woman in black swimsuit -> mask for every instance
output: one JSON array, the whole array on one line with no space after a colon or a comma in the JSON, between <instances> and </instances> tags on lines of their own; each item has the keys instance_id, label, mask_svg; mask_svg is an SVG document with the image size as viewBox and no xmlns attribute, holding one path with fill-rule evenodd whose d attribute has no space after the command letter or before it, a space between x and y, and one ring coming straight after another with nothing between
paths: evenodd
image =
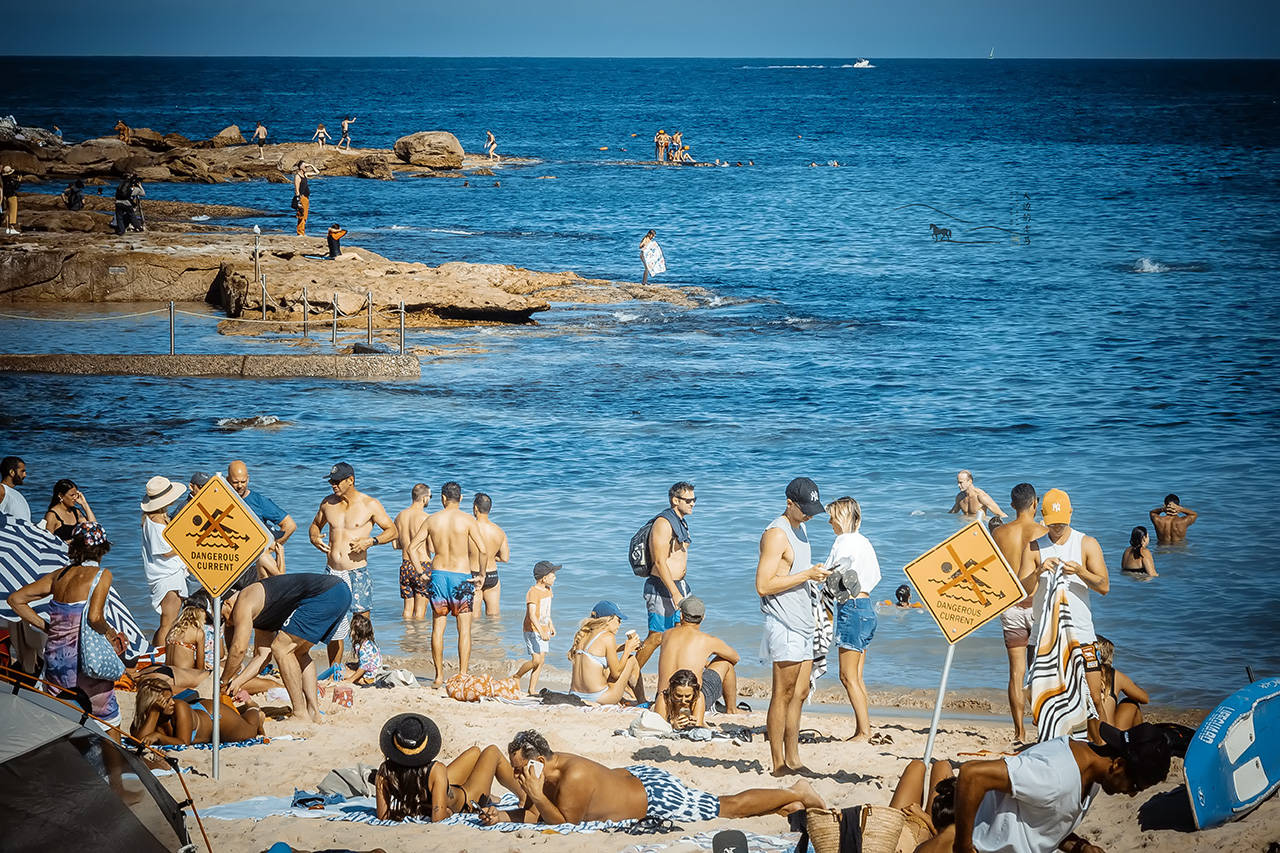
<instances>
[{"instance_id":1,"label":"woman in black swimsuit","mask_svg":"<svg viewBox=\"0 0 1280 853\"><path fill-rule=\"evenodd\" d=\"M521 792L508 759L497 746L489 745L483 751L473 745L447 764L435 760L443 741L438 728L432 720L420 714L404 713L391 718L384 726L380 738L381 749L386 759L376 772L377 814L378 819L399 821L409 817L427 817L435 823L455 814L474 810L473 805L488 805L489 793L495 780L519 796Z\"/></svg>"},{"instance_id":2,"label":"woman in black swimsuit","mask_svg":"<svg viewBox=\"0 0 1280 853\"><path fill-rule=\"evenodd\" d=\"M75 483L68 479L60 479L54 486L52 498L45 516L45 529L69 543L72 529L79 523L96 523L96 519L86 499Z\"/></svg>"}]
</instances>

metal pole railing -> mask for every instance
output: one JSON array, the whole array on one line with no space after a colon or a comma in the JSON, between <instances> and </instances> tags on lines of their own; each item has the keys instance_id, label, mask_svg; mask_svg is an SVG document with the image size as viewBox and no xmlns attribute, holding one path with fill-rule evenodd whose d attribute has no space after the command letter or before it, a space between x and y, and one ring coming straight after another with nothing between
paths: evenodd
<instances>
[{"instance_id":1,"label":"metal pole railing","mask_svg":"<svg viewBox=\"0 0 1280 853\"><path fill-rule=\"evenodd\" d=\"M367 344L372 346L373 340L373 307L371 291L367 291L366 301L367 307Z\"/></svg>"},{"instance_id":2,"label":"metal pole railing","mask_svg":"<svg viewBox=\"0 0 1280 853\"><path fill-rule=\"evenodd\" d=\"M337 296L336 291L333 294L333 300L332 339L332 343L336 345L338 318L338 309Z\"/></svg>"},{"instance_id":3,"label":"metal pole railing","mask_svg":"<svg viewBox=\"0 0 1280 853\"><path fill-rule=\"evenodd\" d=\"M306 285L305 284L302 290L303 308L303 330L304 338L308 337L309 327L309 304Z\"/></svg>"},{"instance_id":4,"label":"metal pole railing","mask_svg":"<svg viewBox=\"0 0 1280 853\"><path fill-rule=\"evenodd\" d=\"M175 355L175 302L170 300L169 305L169 355Z\"/></svg>"},{"instance_id":5,"label":"metal pole railing","mask_svg":"<svg viewBox=\"0 0 1280 853\"><path fill-rule=\"evenodd\" d=\"M399 308L399 355L405 355L405 310L403 300L401 300Z\"/></svg>"},{"instance_id":6,"label":"metal pole railing","mask_svg":"<svg viewBox=\"0 0 1280 853\"><path fill-rule=\"evenodd\" d=\"M261 275L260 263L260 234L255 231L254 260L254 264L255 280Z\"/></svg>"},{"instance_id":7,"label":"metal pole railing","mask_svg":"<svg viewBox=\"0 0 1280 853\"><path fill-rule=\"evenodd\" d=\"M260 275L261 298L262 320L266 321L267 307L267 298L266 278L265 274Z\"/></svg>"}]
</instances>

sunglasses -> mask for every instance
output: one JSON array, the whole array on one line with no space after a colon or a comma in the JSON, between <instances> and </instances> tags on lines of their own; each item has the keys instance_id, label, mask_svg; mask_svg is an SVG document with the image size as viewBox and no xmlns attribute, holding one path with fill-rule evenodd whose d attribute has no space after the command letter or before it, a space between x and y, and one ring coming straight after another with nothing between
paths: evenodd
<instances>
[{"instance_id":1,"label":"sunglasses","mask_svg":"<svg viewBox=\"0 0 1280 853\"><path fill-rule=\"evenodd\" d=\"M691 504L696 504L697 498L695 497L691 497L677 496L677 500L679 500Z\"/></svg>"}]
</instances>

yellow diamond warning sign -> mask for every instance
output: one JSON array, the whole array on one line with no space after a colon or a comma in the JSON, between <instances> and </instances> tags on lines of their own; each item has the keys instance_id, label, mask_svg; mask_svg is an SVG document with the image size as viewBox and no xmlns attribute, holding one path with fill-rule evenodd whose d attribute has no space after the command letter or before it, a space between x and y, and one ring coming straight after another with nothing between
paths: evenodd
<instances>
[{"instance_id":1,"label":"yellow diamond warning sign","mask_svg":"<svg viewBox=\"0 0 1280 853\"><path fill-rule=\"evenodd\" d=\"M904 570L948 641L952 645L1025 597L1024 589L981 522L973 522L909 564Z\"/></svg>"},{"instance_id":2,"label":"yellow diamond warning sign","mask_svg":"<svg viewBox=\"0 0 1280 853\"><path fill-rule=\"evenodd\" d=\"M166 526L163 535L193 574L213 597L220 596L252 565L272 540L254 513L248 509L239 496L219 475L215 475L190 500Z\"/></svg>"}]
</instances>

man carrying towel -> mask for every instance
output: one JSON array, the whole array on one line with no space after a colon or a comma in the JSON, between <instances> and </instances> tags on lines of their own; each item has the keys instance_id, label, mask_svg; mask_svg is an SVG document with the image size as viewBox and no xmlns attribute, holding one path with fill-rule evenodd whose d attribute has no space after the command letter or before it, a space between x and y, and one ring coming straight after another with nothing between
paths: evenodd
<instances>
[{"instance_id":1,"label":"man carrying towel","mask_svg":"<svg viewBox=\"0 0 1280 853\"><path fill-rule=\"evenodd\" d=\"M246 681L257 675L269 654L273 657L291 701L294 720L304 722L321 722L316 701L318 676L309 651L314 644L329 642L347 615L352 601L351 588L335 575L307 572L269 576L248 586L236 596L229 619L232 635L220 679L223 692L234 695ZM255 658L242 673L240 669L252 639L256 648Z\"/></svg>"},{"instance_id":2,"label":"man carrying towel","mask_svg":"<svg viewBox=\"0 0 1280 853\"><path fill-rule=\"evenodd\" d=\"M801 477L791 481L786 488L786 507L784 513L768 525L761 538L755 584L764 617L764 636L760 655L772 663L772 688L766 724L774 776L805 772L798 750L801 709L809 687L815 626L813 607L805 581L824 581L829 573L821 565L812 563L810 544L804 522L824 511L816 484L810 479Z\"/></svg>"},{"instance_id":3,"label":"man carrying towel","mask_svg":"<svg viewBox=\"0 0 1280 853\"><path fill-rule=\"evenodd\" d=\"M661 512L653 521L647 547L650 563L650 573L644 582L643 593L648 613L648 634L637 654L637 665L642 668L662 641L664 632L675 625L680 619L678 607L682 599L691 592L686 579L689 549L691 540L687 518L692 512L696 503L694 485L682 480L669 488L669 507Z\"/></svg>"},{"instance_id":4,"label":"man carrying towel","mask_svg":"<svg viewBox=\"0 0 1280 853\"><path fill-rule=\"evenodd\" d=\"M1029 560L1020 575L1024 589L1034 597L1031 638L1040 637L1044 620L1049 617L1052 603L1047 592L1048 584L1038 584L1042 574L1060 569L1068 577L1066 593L1073 628L1085 661L1086 679L1095 710L1102 707L1102 673L1095 646L1096 639L1090 606L1090 590L1105 596L1109 591L1109 576L1102 550L1097 540L1071 527L1072 507L1068 494L1060 489L1050 489L1042 499L1042 520L1049 532L1030 544ZM1096 717L1088 721L1091 740L1097 742Z\"/></svg>"}]
</instances>

